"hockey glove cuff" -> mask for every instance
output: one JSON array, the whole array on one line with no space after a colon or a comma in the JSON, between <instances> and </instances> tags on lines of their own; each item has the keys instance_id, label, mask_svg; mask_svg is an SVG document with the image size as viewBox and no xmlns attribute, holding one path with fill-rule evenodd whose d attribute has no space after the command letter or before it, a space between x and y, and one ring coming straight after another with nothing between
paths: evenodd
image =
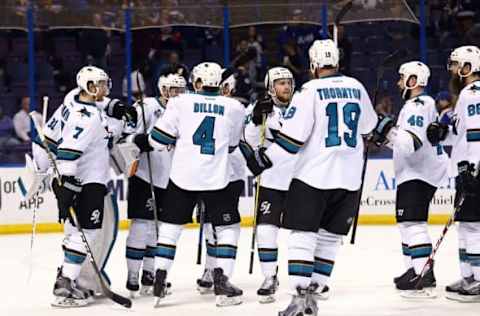
<instances>
[{"instance_id":1,"label":"hockey glove cuff","mask_svg":"<svg viewBox=\"0 0 480 316\"><path fill-rule=\"evenodd\" d=\"M382 114L378 114L378 121L377 125L374 130L372 135L371 140L374 144L380 147L380 146L384 145L387 141L387 136L392 127L394 127L395 123L392 117L386 116Z\"/></svg>"},{"instance_id":2,"label":"hockey glove cuff","mask_svg":"<svg viewBox=\"0 0 480 316\"><path fill-rule=\"evenodd\" d=\"M247 163L247 166L252 173L255 177L262 173L265 170L272 167L272 163L268 156L265 154L266 148L262 147L256 150L252 150L254 149L247 143L242 141L239 146L240 150L242 153Z\"/></svg>"},{"instance_id":3,"label":"hockey glove cuff","mask_svg":"<svg viewBox=\"0 0 480 316\"><path fill-rule=\"evenodd\" d=\"M268 96L257 101L254 107L252 117L252 122L253 122L255 126L261 125L263 121L264 116L269 114L269 113L273 112L273 108L274 104L272 98Z\"/></svg>"},{"instance_id":4,"label":"hockey glove cuff","mask_svg":"<svg viewBox=\"0 0 480 316\"><path fill-rule=\"evenodd\" d=\"M137 124L138 117L137 112L134 106L128 106L124 104L119 100L117 99L113 99L109 104L107 112L111 117L121 120L123 120L132 125L132 126L136 126Z\"/></svg>"},{"instance_id":5,"label":"hockey glove cuff","mask_svg":"<svg viewBox=\"0 0 480 316\"><path fill-rule=\"evenodd\" d=\"M475 170L475 166L467 161L462 161L457 164L458 170L458 176L455 178L456 190L459 194L472 195L476 195L479 190L479 181L475 178L474 174Z\"/></svg>"},{"instance_id":6,"label":"hockey glove cuff","mask_svg":"<svg viewBox=\"0 0 480 316\"><path fill-rule=\"evenodd\" d=\"M138 135L133 135L128 137L127 140L128 141L135 143L140 150L141 153L146 152L150 152L154 150L154 149L150 144L148 138L150 137L146 134L136 134Z\"/></svg>"}]
</instances>

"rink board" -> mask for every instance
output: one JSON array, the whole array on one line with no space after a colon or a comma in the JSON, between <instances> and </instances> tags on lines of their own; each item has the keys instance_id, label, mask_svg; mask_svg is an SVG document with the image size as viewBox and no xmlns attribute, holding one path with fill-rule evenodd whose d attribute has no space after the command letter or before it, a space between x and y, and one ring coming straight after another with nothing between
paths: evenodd
<instances>
[{"instance_id":1,"label":"rink board","mask_svg":"<svg viewBox=\"0 0 480 316\"><path fill-rule=\"evenodd\" d=\"M393 162L389 159L369 160L360 210L360 224L395 224L395 194L396 182L394 177ZM28 182L25 176L24 169L20 167L0 167L0 234L19 233L31 232L32 215L35 203L33 200L25 201L18 184L19 179ZM61 225L56 223L57 219L56 202L53 194L49 189L45 189L38 199L37 204L37 232L56 232L62 229ZM445 223L453 209L454 188L454 182L451 178L447 187L438 189L430 207L430 222L436 224ZM254 180L250 175L245 181L245 189L240 201L240 209L242 217L242 225L246 226L251 225L253 220L254 188ZM126 217L127 180L122 176L116 176L112 174L112 180L109 184L109 188L116 194L120 212L121 228L128 228Z\"/></svg>"}]
</instances>

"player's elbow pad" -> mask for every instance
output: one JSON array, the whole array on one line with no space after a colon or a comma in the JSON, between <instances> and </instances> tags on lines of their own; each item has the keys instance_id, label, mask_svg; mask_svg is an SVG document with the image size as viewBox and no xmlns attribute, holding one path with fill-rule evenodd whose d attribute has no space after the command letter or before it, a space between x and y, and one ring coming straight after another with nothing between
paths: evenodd
<instances>
[{"instance_id":1,"label":"player's elbow pad","mask_svg":"<svg viewBox=\"0 0 480 316\"><path fill-rule=\"evenodd\" d=\"M393 144L394 149L408 155L413 153L422 147L423 145L422 141L414 133L401 129L394 128L396 129L392 129L388 136L389 141Z\"/></svg>"}]
</instances>

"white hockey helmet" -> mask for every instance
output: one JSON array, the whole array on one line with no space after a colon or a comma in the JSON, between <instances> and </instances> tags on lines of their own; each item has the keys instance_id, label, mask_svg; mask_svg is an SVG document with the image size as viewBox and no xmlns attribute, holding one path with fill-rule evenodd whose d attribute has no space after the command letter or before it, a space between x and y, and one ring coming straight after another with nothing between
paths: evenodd
<instances>
[{"instance_id":1,"label":"white hockey helmet","mask_svg":"<svg viewBox=\"0 0 480 316\"><path fill-rule=\"evenodd\" d=\"M327 39L323 40L316 40L309 49L310 69L313 74L317 68L322 68L326 66L337 67L339 63L339 50L337 46L332 39Z\"/></svg>"},{"instance_id":2,"label":"white hockey helmet","mask_svg":"<svg viewBox=\"0 0 480 316\"><path fill-rule=\"evenodd\" d=\"M220 85L222 92L223 95L231 95L235 89L236 83L235 75L233 71L227 68L222 70L222 80Z\"/></svg>"},{"instance_id":3,"label":"white hockey helmet","mask_svg":"<svg viewBox=\"0 0 480 316\"><path fill-rule=\"evenodd\" d=\"M428 84L428 80L430 76L430 71L428 66L423 63L419 61L413 61L402 64L400 67L398 73L403 76L403 81L404 89L402 93L402 97L406 98L408 90L414 89L418 87L426 87ZM416 76L416 84L413 86L408 86L408 81L412 76Z\"/></svg>"},{"instance_id":4,"label":"white hockey helmet","mask_svg":"<svg viewBox=\"0 0 480 316\"><path fill-rule=\"evenodd\" d=\"M267 71L264 81L265 86L267 90L267 92L272 98L276 105L285 106L289 104L286 102L282 102L278 99L274 85L275 81L282 79L287 79L291 80L292 88L291 94L292 96L295 88L295 81L293 75L290 70L284 67L273 67Z\"/></svg>"},{"instance_id":5,"label":"white hockey helmet","mask_svg":"<svg viewBox=\"0 0 480 316\"><path fill-rule=\"evenodd\" d=\"M101 85L105 85L106 91L105 96L109 94L111 87L111 81L109 77L104 70L94 66L86 66L81 68L76 77L77 86L83 91L92 96L97 96L98 92L98 88ZM97 90L94 94L88 90L88 84L91 83L97 88Z\"/></svg>"},{"instance_id":6,"label":"white hockey helmet","mask_svg":"<svg viewBox=\"0 0 480 316\"><path fill-rule=\"evenodd\" d=\"M177 95L181 93L184 93L186 86L186 81L183 76L182 76L178 74L170 74L166 77L165 82L165 84L167 92L168 97L172 97L171 96L170 88L177 88Z\"/></svg>"},{"instance_id":7,"label":"white hockey helmet","mask_svg":"<svg viewBox=\"0 0 480 316\"><path fill-rule=\"evenodd\" d=\"M168 99L167 82L167 77L165 76L160 76L158 80L157 85L161 97Z\"/></svg>"},{"instance_id":8,"label":"white hockey helmet","mask_svg":"<svg viewBox=\"0 0 480 316\"><path fill-rule=\"evenodd\" d=\"M471 74L476 72L480 72L480 49L476 46L462 46L453 50L451 54L450 53L448 68L452 62L457 62L459 66L458 70L458 74L461 78L470 76ZM470 73L465 75L461 73L462 68L469 63L471 69Z\"/></svg>"},{"instance_id":9,"label":"white hockey helmet","mask_svg":"<svg viewBox=\"0 0 480 316\"><path fill-rule=\"evenodd\" d=\"M195 82L200 81L202 87L208 87L217 88L220 86L221 80L222 68L217 63L209 62L203 62L194 67L192 71L192 83L195 89Z\"/></svg>"}]
</instances>

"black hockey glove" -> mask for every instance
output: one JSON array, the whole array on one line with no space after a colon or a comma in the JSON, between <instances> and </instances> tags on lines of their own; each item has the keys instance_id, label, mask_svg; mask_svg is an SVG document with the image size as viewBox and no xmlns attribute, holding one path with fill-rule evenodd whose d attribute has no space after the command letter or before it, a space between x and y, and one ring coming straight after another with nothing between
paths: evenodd
<instances>
[{"instance_id":1,"label":"black hockey glove","mask_svg":"<svg viewBox=\"0 0 480 316\"><path fill-rule=\"evenodd\" d=\"M148 137L150 137L146 134L138 134L134 136L132 140L138 147L142 153L145 152L150 152L154 150L152 146L149 144Z\"/></svg>"},{"instance_id":2,"label":"black hockey glove","mask_svg":"<svg viewBox=\"0 0 480 316\"><path fill-rule=\"evenodd\" d=\"M247 163L247 166L252 173L255 177L262 173L265 170L272 167L272 163L267 155L265 154L266 148L262 147L256 150L253 149L248 143L241 141L239 145L240 150L242 153Z\"/></svg>"},{"instance_id":3,"label":"black hockey glove","mask_svg":"<svg viewBox=\"0 0 480 316\"><path fill-rule=\"evenodd\" d=\"M55 178L52 183L52 188L54 193L57 200L57 205L59 213L58 216L58 222L63 223L68 218L69 212L70 207L74 207L74 202L77 195L81 190L81 184L75 177L71 176L61 176L60 183L57 182L59 181Z\"/></svg>"},{"instance_id":4,"label":"black hockey glove","mask_svg":"<svg viewBox=\"0 0 480 316\"><path fill-rule=\"evenodd\" d=\"M107 111L107 114L112 117L121 120L125 120L129 125L136 127L138 118L137 112L134 106L128 106L124 104L118 99L112 99L109 103Z\"/></svg>"},{"instance_id":5,"label":"black hockey glove","mask_svg":"<svg viewBox=\"0 0 480 316\"><path fill-rule=\"evenodd\" d=\"M263 121L263 117L274 111L273 110L274 102L270 96L267 96L257 101L255 105L253 110L252 121L253 122L255 126L261 125Z\"/></svg>"},{"instance_id":6,"label":"black hockey glove","mask_svg":"<svg viewBox=\"0 0 480 316\"><path fill-rule=\"evenodd\" d=\"M378 121L377 125L373 131L372 136L370 140L376 145L380 147L381 146L386 143L387 139L387 136L392 127L394 127L395 123L392 117L386 116L382 114L378 114Z\"/></svg>"},{"instance_id":7,"label":"black hockey glove","mask_svg":"<svg viewBox=\"0 0 480 316\"><path fill-rule=\"evenodd\" d=\"M440 142L446 139L448 132L448 125L443 123L437 122L433 122L428 125L426 132L427 136L427 138L430 143L434 146L438 145Z\"/></svg>"},{"instance_id":8,"label":"black hockey glove","mask_svg":"<svg viewBox=\"0 0 480 316\"><path fill-rule=\"evenodd\" d=\"M475 170L475 166L467 161L462 161L457 164L458 170L458 174L456 178L455 177L456 190L459 194L474 195L478 194L479 188L480 188L478 179L475 178L474 174Z\"/></svg>"}]
</instances>

